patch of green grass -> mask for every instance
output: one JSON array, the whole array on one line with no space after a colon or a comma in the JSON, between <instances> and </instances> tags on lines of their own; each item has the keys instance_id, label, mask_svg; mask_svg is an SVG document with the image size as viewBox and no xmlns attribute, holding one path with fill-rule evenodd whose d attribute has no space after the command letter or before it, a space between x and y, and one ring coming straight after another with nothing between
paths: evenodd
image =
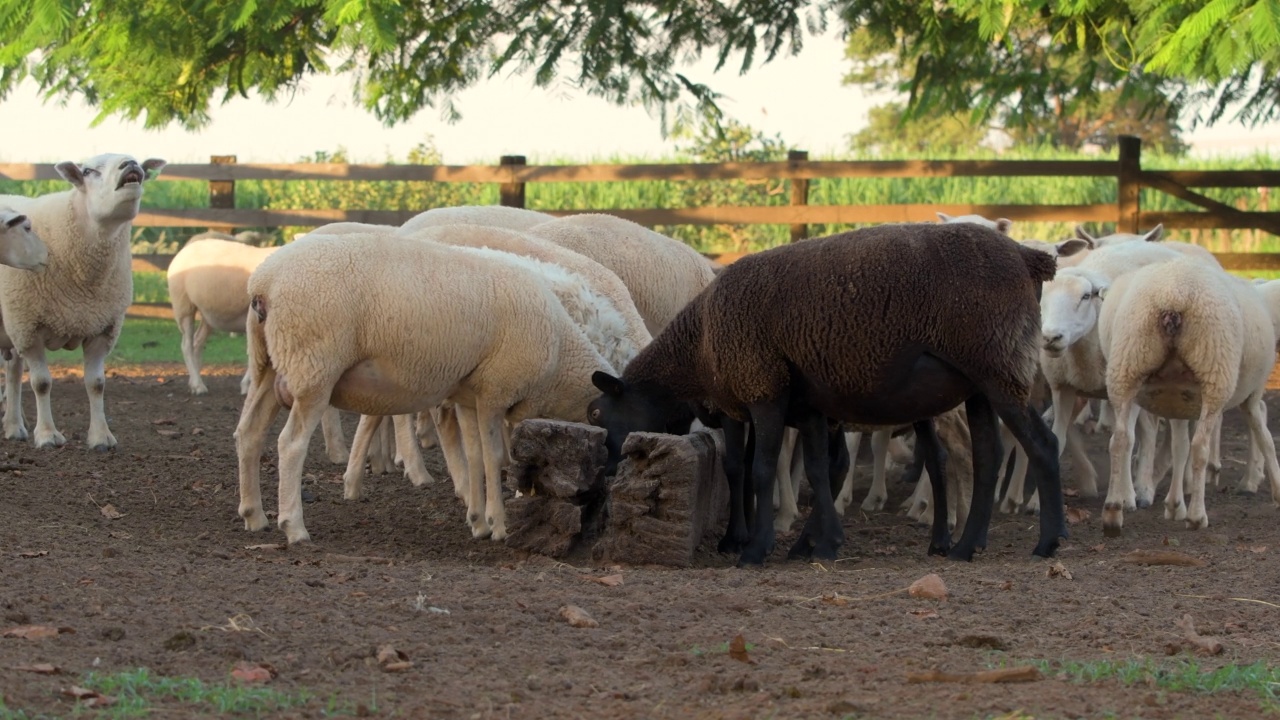
<instances>
[{"instance_id":1,"label":"patch of green grass","mask_svg":"<svg viewBox=\"0 0 1280 720\"><path fill-rule=\"evenodd\" d=\"M1063 661L1034 660L1028 662L1047 676L1055 676L1082 683L1115 680L1126 685L1150 685L1167 691L1201 694L1211 694L1221 692L1247 692L1255 694L1272 706L1280 701L1280 668L1263 661L1245 665L1230 664L1217 668L1205 668L1193 660L1182 660L1170 663L1159 663L1149 658L1118 661L1105 660L1089 661Z\"/></svg>"},{"instance_id":2,"label":"patch of green grass","mask_svg":"<svg viewBox=\"0 0 1280 720\"><path fill-rule=\"evenodd\" d=\"M169 304L167 273L156 271L133 271L134 303L160 303Z\"/></svg>"},{"instance_id":3,"label":"patch of green grass","mask_svg":"<svg viewBox=\"0 0 1280 720\"><path fill-rule=\"evenodd\" d=\"M109 371L113 364L129 364L159 362L183 362L181 350L181 334L175 322L167 319L149 318L127 318L118 342L106 362ZM243 335L232 337L224 333L214 332L210 336L203 353L203 365L231 364L244 365L246 361L246 344ZM49 365L62 367L83 365L82 351L78 349L70 351L55 351L47 354Z\"/></svg>"},{"instance_id":4,"label":"patch of green grass","mask_svg":"<svg viewBox=\"0 0 1280 720\"><path fill-rule=\"evenodd\" d=\"M222 714L250 714L260 716L309 703L313 696L306 692L288 693L270 687L207 683L197 678L174 678L155 676L146 667L112 674L89 673L83 680L84 687L114 697L117 701L94 715L98 717L115 718L145 717L153 714L152 704L157 702L176 703Z\"/></svg>"}]
</instances>

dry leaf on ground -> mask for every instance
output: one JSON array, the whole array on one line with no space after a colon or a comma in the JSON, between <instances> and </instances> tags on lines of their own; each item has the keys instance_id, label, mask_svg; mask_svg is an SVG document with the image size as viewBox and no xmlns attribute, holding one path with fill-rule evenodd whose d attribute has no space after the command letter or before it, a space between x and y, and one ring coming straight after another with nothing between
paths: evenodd
<instances>
[{"instance_id":1,"label":"dry leaf on ground","mask_svg":"<svg viewBox=\"0 0 1280 720\"><path fill-rule=\"evenodd\" d=\"M1066 518L1069 524L1078 524L1088 520L1091 516L1091 511L1083 508L1066 507Z\"/></svg>"},{"instance_id":2,"label":"dry leaf on ground","mask_svg":"<svg viewBox=\"0 0 1280 720\"><path fill-rule=\"evenodd\" d=\"M1196 632L1192 618L1189 614L1184 614L1182 618L1175 622L1175 626L1182 631L1184 639L1198 650L1204 653L1212 655L1222 654L1224 648L1221 642L1215 637L1203 636Z\"/></svg>"},{"instance_id":3,"label":"dry leaf on ground","mask_svg":"<svg viewBox=\"0 0 1280 720\"><path fill-rule=\"evenodd\" d=\"M1068 580L1072 580L1073 578L1069 570L1060 562L1053 562L1046 571L1046 577L1062 577Z\"/></svg>"},{"instance_id":4,"label":"dry leaf on ground","mask_svg":"<svg viewBox=\"0 0 1280 720\"><path fill-rule=\"evenodd\" d=\"M13 666L11 670L41 674L51 675L61 673L61 668L48 663L37 663L37 664L22 666Z\"/></svg>"},{"instance_id":5,"label":"dry leaf on ground","mask_svg":"<svg viewBox=\"0 0 1280 720\"><path fill-rule=\"evenodd\" d=\"M623 584L623 576L620 574L614 574L602 577L588 576L587 579L605 586L611 587L621 585Z\"/></svg>"},{"instance_id":6,"label":"dry leaf on ground","mask_svg":"<svg viewBox=\"0 0 1280 720\"><path fill-rule=\"evenodd\" d=\"M1183 553L1174 551L1159 551L1135 550L1119 557L1120 562L1147 565L1166 565L1196 567L1202 567L1208 565L1205 561Z\"/></svg>"},{"instance_id":7,"label":"dry leaf on ground","mask_svg":"<svg viewBox=\"0 0 1280 720\"><path fill-rule=\"evenodd\" d=\"M919 673L909 673L907 679L909 683L939 682L988 683L1025 682L1038 680L1043 677L1034 666L1024 666L1012 668L964 673L948 673L936 670Z\"/></svg>"},{"instance_id":8,"label":"dry leaf on ground","mask_svg":"<svg viewBox=\"0 0 1280 720\"><path fill-rule=\"evenodd\" d=\"M729 656L736 660L747 663L753 663L748 654L746 648L746 644L743 635L739 633L731 641L729 645Z\"/></svg>"},{"instance_id":9,"label":"dry leaf on ground","mask_svg":"<svg viewBox=\"0 0 1280 720\"><path fill-rule=\"evenodd\" d=\"M908 590L912 597L928 598L942 600L946 600L948 596L948 591L941 577L936 574L931 573L920 578L911 584Z\"/></svg>"},{"instance_id":10,"label":"dry leaf on ground","mask_svg":"<svg viewBox=\"0 0 1280 720\"><path fill-rule=\"evenodd\" d=\"M254 663L246 661L240 661L234 666L230 674L232 678L247 683L265 683L277 676L277 672L272 666L262 663Z\"/></svg>"},{"instance_id":11,"label":"dry leaf on ground","mask_svg":"<svg viewBox=\"0 0 1280 720\"><path fill-rule=\"evenodd\" d=\"M85 707L103 707L111 705L115 703L115 698L89 689L73 685L69 688L62 691L63 694L74 698L78 701Z\"/></svg>"},{"instance_id":12,"label":"dry leaf on ground","mask_svg":"<svg viewBox=\"0 0 1280 720\"><path fill-rule=\"evenodd\" d=\"M376 658L384 671L389 672L399 672L413 667L414 663L408 660L407 654L394 648L392 645L388 644L380 647L377 653Z\"/></svg>"},{"instance_id":13,"label":"dry leaf on ground","mask_svg":"<svg viewBox=\"0 0 1280 720\"><path fill-rule=\"evenodd\" d=\"M3 637L12 637L32 640L56 636L63 633L71 633L75 631L70 628L38 625L25 625L23 626L17 626L6 630L2 633Z\"/></svg>"},{"instance_id":14,"label":"dry leaf on ground","mask_svg":"<svg viewBox=\"0 0 1280 720\"><path fill-rule=\"evenodd\" d=\"M176 418L162 418L151 421L153 425L159 426L164 425L172 425L176 424Z\"/></svg>"},{"instance_id":15,"label":"dry leaf on ground","mask_svg":"<svg viewBox=\"0 0 1280 720\"><path fill-rule=\"evenodd\" d=\"M835 593L824 593L821 597L821 603L837 606L844 606L848 605L848 599L837 592Z\"/></svg>"},{"instance_id":16,"label":"dry leaf on ground","mask_svg":"<svg viewBox=\"0 0 1280 720\"><path fill-rule=\"evenodd\" d=\"M100 508L101 514L109 519L117 519L125 516L124 514L119 512L114 506L113 504L108 503Z\"/></svg>"},{"instance_id":17,"label":"dry leaf on ground","mask_svg":"<svg viewBox=\"0 0 1280 720\"><path fill-rule=\"evenodd\" d=\"M18 553L18 557L23 558L34 558L38 557L47 556L49 552L46 550L39 551L27 551Z\"/></svg>"},{"instance_id":18,"label":"dry leaf on ground","mask_svg":"<svg viewBox=\"0 0 1280 720\"><path fill-rule=\"evenodd\" d=\"M571 627L586 628L594 628L599 626L599 623L581 608L573 605L568 605L560 607L560 614L568 623Z\"/></svg>"},{"instance_id":19,"label":"dry leaf on ground","mask_svg":"<svg viewBox=\"0 0 1280 720\"><path fill-rule=\"evenodd\" d=\"M934 610L930 609L918 609L910 611L908 614L918 618L924 619L935 618L939 617L938 613Z\"/></svg>"}]
</instances>

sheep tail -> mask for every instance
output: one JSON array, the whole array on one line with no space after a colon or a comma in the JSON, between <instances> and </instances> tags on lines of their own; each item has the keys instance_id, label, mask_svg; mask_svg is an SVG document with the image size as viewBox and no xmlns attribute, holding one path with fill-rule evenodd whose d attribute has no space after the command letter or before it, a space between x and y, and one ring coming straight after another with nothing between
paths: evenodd
<instances>
[{"instance_id":1,"label":"sheep tail","mask_svg":"<svg viewBox=\"0 0 1280 720\"><path fill-rule=\"evenodd\" d=\"M1177 337L1181 330L1183 322L1183 317L1181 312L1176 310L1163 310L1159 312L1158 323L1160 329L1162 333L1166 338L1171 340Z\"/></svg>"},{"instance_id":2,"label":"sheep tail","mask_svg":"<svg viewBox=\"0 0 1280 720\"><path fill-rule=\"evenodd\" d=\"M1033 281L1042 283L1050 281L1055 277L1057 266L1057 259L1048 253L1018 244L1024 261Z\"/></svg>"},{"instance_id":3,"label":"sheep tail","mask_svg":"<svg viewBox=\"0 0 1280 720\"><path fill-rule=\"evenodd\" d=\"M254 295L251 299L250 308L257 316L259 323L265 322L267 315L267 306L266 299L260 295Z\"/></svg>"}]
</instances>

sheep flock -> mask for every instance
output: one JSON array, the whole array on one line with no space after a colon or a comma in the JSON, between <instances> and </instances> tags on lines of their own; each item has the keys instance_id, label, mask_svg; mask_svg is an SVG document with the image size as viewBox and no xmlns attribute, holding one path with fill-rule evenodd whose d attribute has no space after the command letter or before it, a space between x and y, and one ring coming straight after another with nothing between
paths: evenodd
<instances>
[{"instance_id":1,"label":"sheep flock","mask_svg":"<svg viewBox=\"0 0 1280 720\"><path fill-rule=\"evenodd\" d=\"M1120 534L1126 514L1150 507L1166 474L1165 518L1207 528L1206 485L1222 480L1219 446L1223 413L1239 408L1247 419L1251 456L1238 488L1252 494L1266 476L1273 500L1280 500L1280 468L1262 400L1280 341L1280 283L1248 282L1230 274L1204 248L1163 239L1163 228L1095 237L1080 227L1066 239L1014 241L1009 220L939 214L938 221L884 224L757 252L722 267L675 239L607 213L562 215L498 206L430 208L399 226L343 222L316 228L280 247L213 232L191 238L172 259L167 278L191 395L205 394L201 354L212 331L246 334L243 405L233 441L239 461L239 515L250 532L268 527L259 484L267 432L282 410L288 415L278 438L278 526L289 543L308 542L301 492L303 464L314 430L322 428L328 461L344 466L344 498L360 499L366 473L404 472L414 486L434 482L420 451L439 444L464 521L475 539L506 539L505 482L513 427L532 417L586 423L605 429L609 475L623 459L622 443L632 431L684 434L701 425L721 434L730 507L719 548L743 565L762 565L799 517L800 482L807 477L812 502L788 557L834 561L844 541L843 519L853 502L853 469L863 435L871 441L873 483L860 508L883 509L887 468L903 464L917 487L902 509L930 527L927 552L967 561L984 548L994 513L1038 513L1037 556L1052 557L1066 533L1064 483L1086 498L1105 492L1103 530ZM52 414L47 350L82 348L89 409L85 446L102 452L118 447L105 413L106 364L133 296L129 238L145 185L166 161L108 154L55 166L71 189L36 197L0 196L0 349L6 362L4 435L43 448L65 444ZM1105 488L1082 448L1082 434L1111 432ZM948 479L946 450L958 445L971 451L972 474L961 487ZM21 407L24 366L36 400L36 424L29 436ZM339 423L343 412L360 417L349 446ZM1062 481L1059 458L1069 453L1074 477Z\"/></svg>"}]
</instances>

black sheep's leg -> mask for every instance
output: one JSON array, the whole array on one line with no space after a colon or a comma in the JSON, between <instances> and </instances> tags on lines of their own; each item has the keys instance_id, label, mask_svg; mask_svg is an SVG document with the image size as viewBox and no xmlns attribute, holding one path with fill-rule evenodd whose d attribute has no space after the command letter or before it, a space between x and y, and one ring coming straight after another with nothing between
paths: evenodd
<instances>
[{"instance_id":1,"label":"black sheep's leg","mask_svg":"<svg viewBox=\"0 0 1280 720\"><path fill-rule=\"evenodd\" d=\"M951 540L947 520L947 485L945 473L946 458L944 449L937 435L932 418L914 423L916 435L916 458L928 469L932 493L933 518L928 555L946 555L950 547Z\"/></svg>"},{"instance_id":2,"label":"black sheep's leg","mask_svg":"<svg viewBox=\"0 0 1280 720\"><path fill-rule=\"evenodd\" d=\"M754 455L751 465L751 485L757 500L748 544L740 556L738 565L763 565L765 559L775 548L775 532L773 524L773 508L771 500L785 424L785 397L771 402L755 404L749 407L753 432L755 440Z\"/></svg>"},{"instance_id":3,"label":"black sheep's leg","mask_svg":"<svg viewBox=\"0 0 1280 720\"><path fill-rule=\"evenodd\" d=\"M1069 537L1065 520L1065 508L1061 480L1057 439L1042 418L1030 406L1012 405L997 406L996 411L1024 450L1028 458L1029 471L1034 473L1040 501L1040 539L1032 553L1037 556L1052 557L1059 545L1059 539Z\"/></svg>"},{"instance_id":4,"label":"black sheep's leg","mask_svg":"<svg viewBox=\"0 0 1280 720\"><path fill-rule=\"evenodd\" d=\"M970 561L978 545L985 547L986 531L991 518L997 474L1002 452L996 421L996 416L991 404L985 395L975 394L966 401L966 412L970 430L973 460L973 494L970 509L961 539L949 550L948 559ZM945 515L945 507L934 511Z\"/></svg>"},{"instance_id":5,"label":"black sheep's leg","mask_svg":"<svg viewBox=\"0 0 1280 720\"><path fill-rule=\"evenodd\" d=\"M788 559L808 559L815 556L821 560L834 560L844 538L840 517L835 511L833 486L836 477L843 478L849 463L848 451L841 431L830 432L825 416L817 415L798 424L805 468L813 494L810 513L799 536L788 553Z\"/></svg>"},{"instance_id":6,"label":"black sheep's leg","mask_svg":"<svg viewBox=\"0 0 1280 720\"><path fill-rule=\"evenodd\" d=\"M717 548L720 553L737 553L741 551L749 538L748 523L746 518L744 497L745 471L748 462L744 445L746 429L745 424L725 416L721 424L725 445L724 469L729 488L729 499L730 511L726 531Z\"/></svg>"},{"instance_id":7,"label":"black sheep's leg","mask_svg":"<svg viewBox=\"0 0 1280 720\"><path fill-rule=\"evenodd\" d=\"M744 439L743 468L744 480L742 484L742 499L743 513L745 520L745 526L748 530L742 540L744 547L750 533L749 529L754 526L755 516L757 505L757 499L753 484L747 477L747 473L754 463L756 443L753 427L750 423L740 423L741 435Z\"/></svg>"}]
</instances>

